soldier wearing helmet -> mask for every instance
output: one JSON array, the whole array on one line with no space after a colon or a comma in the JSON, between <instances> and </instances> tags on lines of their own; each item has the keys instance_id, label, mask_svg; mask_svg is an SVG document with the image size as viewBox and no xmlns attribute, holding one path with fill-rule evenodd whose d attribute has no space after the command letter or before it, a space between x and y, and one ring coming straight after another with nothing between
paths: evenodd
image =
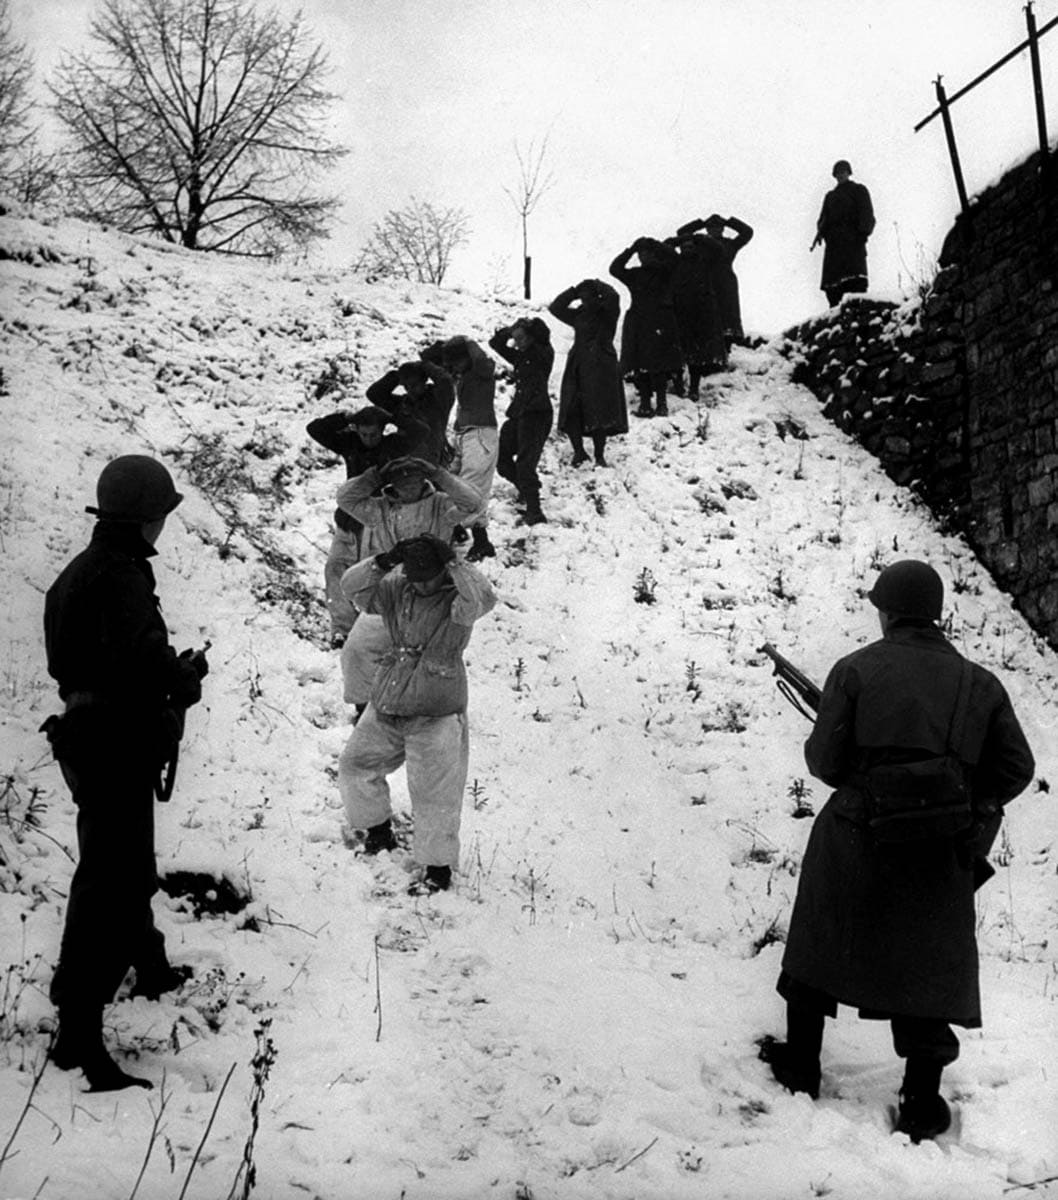
<instances>
[{"instance_id":1,"label":"soldier wearing helmet","mask_svg":"<svg viewBox=\"0 0 1058 1200\"><path fill-rule=\"evenodd\" d=\"M883 637L836 662L824 684L815 727L805 746L806 763L814 776L836 789L815 820L807 843L778 986L787 1006L787 1041L761 1040L761 1055L785 1088L818 1097L821 1085L820 1055L826 1016L835 1016L838 1003L858 1008L862 1017L890 1020L895 1053L906 1060L895 1129L917 1142L945 1131L952 1115L940 1092L941 1071L959 1055L959 1043L950 1026L981 1027L973 892L993 872L984 858L998 831L1003 806L1024 790L1034 774L1033 757L1003 686L993 674L961 657L939 628L945 590L939 574L925 562L904 559L883 569L867 596L878 612ZM924 782L924 789L909 806L896 779ZM951 808L937 804L941 779L955 779ZM932 822L959 813L958 833L924 824L924 812ZM894 805L899 817L879 816L882 804Z\"/></svg>"},{"instance_id":2,"label":"soldier wearing helmet","mask_svg":"<svg viewBox=\"0 0 1058 1200\"><path fill-rule=\"evenodd\" d=\"M175 654L161 615L150 561L168 516L183 500L165 466L145 455L124 455L108 463L98 478L95 505L86 509L98 517L89 546L68 564L46 594L44 624L48 670L57 683L66 711L44 725L76 806L79 856L70 891L58 964L50 990L59 1014L59 1033L50 1057L62 1069L82 1068L92 1090L113 1090L150 1082L126 1074L108 1054L102 1038L102 1014L131 966L136 974L134 992L153 998L183 982L189 971L170 965L162 935L154 925L150 902L156 887L152 807L164 767L174 762L186 709L200 698L206 668L204 651Z\"/></svg>"}]
</instances>

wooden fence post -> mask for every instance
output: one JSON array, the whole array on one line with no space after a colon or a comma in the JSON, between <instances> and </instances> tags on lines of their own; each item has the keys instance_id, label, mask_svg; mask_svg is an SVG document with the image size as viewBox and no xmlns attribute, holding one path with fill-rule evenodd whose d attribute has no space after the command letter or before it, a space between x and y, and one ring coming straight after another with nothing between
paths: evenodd
<instances>
[{"instance_id":1,"label":"wooden fence post","mask_svg":"<svg viewBox=\"0 0 1058 1200\"><path fill-rule=\"evenodd\" d=\"M938 76L935 82L935 88L955 180L956 188L962 213L966 213L969 208L969 203L962 172L951 119L948 100L942 82L942 77Z\"/></svg>"},{"instance_id":2,"label":"wooden fence post","mask_svg":"<svg viewBox=\"0 0 1058 1200\"><path fill-rule=\"evenodd\" d=\"M1049 143L1047 129L1039 51L1039 40L1032 2L1026 3L1025 12L1033 80L1035 106L1039 144L1042 162L1045 163L1049 155Z\"/></svg>"}]
</instances>

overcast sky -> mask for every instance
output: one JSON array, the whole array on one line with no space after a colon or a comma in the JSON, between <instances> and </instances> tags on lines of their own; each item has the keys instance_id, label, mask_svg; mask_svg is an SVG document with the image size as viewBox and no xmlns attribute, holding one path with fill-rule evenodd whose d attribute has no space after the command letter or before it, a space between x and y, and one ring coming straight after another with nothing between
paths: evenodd
<instances>
[{"instance_id":1,"label":"overcast sky","mask_svg":"<svg viewBox=\"0 0 1058 1200\"><path fill-rule=\"evenodd\" d=\"M958 207L940 120L915 135L914 125L935 108L933 81L939 73L952 94L1025 38L1024 0L524 0L278 0L259 7L302 12L330 55L333 88L345 98L335 112L333 136L352 150L331 180L346 202L325 258L337 266L349 262L379 216L415 195L471 214L472 243L457 253L448 282L483 288L501 277L517 288L521 273L520 225L504 186L514 187L519 173L513 147L550 134L548 161L556 181L529 222L536 299L544 300L585 276L605 277L609 261L639 234L667 236L679 223L717 211L752 224L757 236L737 259L746 328L772 334L826 305L818 286L822 251L807 251L834 159L847 158L873 197L879 225L868 247L873 292L898 297L936 256ZM981 190L1036 146L1029 57L1025 51L953 109L969 192ZM16 35L28 43L44 76L62 51L82 48L96 0L12 0ZM1041 43L1051 142L1058 134L1058 26ZM1058 0L1037 0L1037 24L1058 16Z\"/></svg>"}]
</instances>

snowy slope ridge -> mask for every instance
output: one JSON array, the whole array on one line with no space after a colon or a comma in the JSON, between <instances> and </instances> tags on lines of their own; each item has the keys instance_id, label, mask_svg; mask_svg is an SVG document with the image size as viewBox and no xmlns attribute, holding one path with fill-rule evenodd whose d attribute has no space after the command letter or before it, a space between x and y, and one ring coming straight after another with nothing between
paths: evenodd
<instances>
[{"instance_id":1,"label":"snowy slope ridge","mask_svg":"<svg viewBox=\"0 0 1058 1200\"><path fill-rule=\"evenodd\" d=\"M0 1173L0 1197L216 1200L229 1194L251 1131L252 1058L259 1037L275 1044L253 1147L257 1197L380 1200L733 1197L986 1197L1044 1195L1058 1171L1056 868L1055 660L968 553L823 417L772 346L740 352L700 406L675 399L672 419L640 422L611 448L612 470L571 470L568 447L554 439L544 455L546 527L519 528L505 483L492 502L498 610L477 625L468 653L472 754L458 889L435 898L407 898L403 851L369 866L344 845L334 768L350 726L319 597L330 515L341 469L304 436L304 423L333 405L313 395L322 377L344 377L355 399L380 372L432 338L464 331L480 340L523 309L492 298L202 257L79 224L0 219L4 342L0 530L5 570L0 635L0 928L7 954L0 1026L0 1146L20 1124ZM885 1027L845 1012L828 1028L820 1102L782 1092L755 1057L754 1038L781 1029L781 1004L773 989L809 819L827 796L800 757L807 723L780 699L759 646L770 640L820 681L833 659L877 635L864 590L887 560L923 555L946 577L954 642L1003 678L1038 756L1038 779L1012 807L979 914L985 1023L944 1078L958 1121L941 1143L916 1147L887 1131L900 1073ZM178 894L155 900L174 960L194 966L194 982L159 1003L123 998L108 1010L108 1037L160 1085L153 1092L83 1095L81 1078L49 1068L38 1074L52 1016L46 997L72 866L73 812L37 726L58 704L44 669L40 621L44 589L88 537L94 477L108 457L136 450L163 456L186 495L159 544L158 586L177 648L213 641L204 702L190 714L176 794L157 822L160 872L212 875L241 911L204 913Z\"/></svg>"}]
</instances>

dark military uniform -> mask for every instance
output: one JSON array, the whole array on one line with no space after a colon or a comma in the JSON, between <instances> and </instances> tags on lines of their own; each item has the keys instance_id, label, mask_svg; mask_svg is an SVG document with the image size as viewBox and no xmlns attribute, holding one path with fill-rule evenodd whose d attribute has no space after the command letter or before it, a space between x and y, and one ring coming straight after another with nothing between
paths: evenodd
<instances>
[{"instance_id":1,"label":"dark military uniform","mask_svg":"<svg viewBox=\"0 0 1058 1200\"><path fill-rule=\"evenodd\" d=\"M415 364L423 373L425 385L421 395L413 396L396 390L402 386L400 369L391 370L368 387L365 394L369 403L386 411L400 428L408 448L405 453L432 463L445 465L449 460L446 438L447 425L455 400L455 386L452 377L437 362L421 361Z\"/></svg>"},{"instance_id":2,"label":"dark military uniform","mask_svg":"<svg viewBox=\"0 0 1058 1200\"><path fill-rule=\"evenodd\" d=\"M561 382L557 427L570 438L579 462L587 459L583 447L583 434L591 434L595 440L596 461L602 461L606 437L628 432L627 404L614 342L620 306L616 290L599 280L585 283L565 290L550 303L548 312L574 329L574 342L568 354Z\"/></svg>"},{"instance_id":3,"label":"dark military uniform","mask_svg":"<svg viewBox=\"0 0 1058 1200\"><path fill-rule=\"evenodd\" d=\"M817 237L826 244L820 285L831 305L837 304L844 294L866 292L868 281L866 243L876 224L870 193L865 186L849 179L839 183L825 195L817 224Z\"/></svg>"},{"instance_id":4,"label":"dark military uniform","mask_svg":"<svg viewBox=\"0 0 1058 1200\"><path fill-rule=\"evenodd\" d=\"M499 330L489 339L489 347L513 366L514 396L506 411L506 418L500 429L496 471L501 477L514 484L526 505L526 520L531 523L544 519L540 505L541 483L537 468L553 424L554 416L548 383L555 358L547 327L541 318L529 318L520 322L530 332L531 342L521 350L510 344L511 327Z\"/></svg>"},{"instance_id":5,"label":"dark military uniform","mask_svg":"<svg viewBox=\"0 0 1058 1200\"><path fill-rule=\"evenodd\" d=\"M48 668L67 707L53 735L53 747L76 804L79 859L71 887L59 961L51 989L52 1001L62 1010L108 1004L130 966L136 967L138 982L168 970L163 938L152 920L151 899L157 888L154 850L153 793L162 767L178 746L185 708L200 697L199 675L191 661L174 653L160 611L150 559L156 552L136 524L99 521L89 546L64 569L47 594L44 621Z\"/></svg>"},{"instance_id":6,"label":"dark military uniform","mask_svg":"<svg viewBox=\"0 0 1058 1200\"><path fill-rule=\"evenodd\" d=\"M927 755L944 755L964 660L931 622L894 618L883 638L838 661L825 681L816 725L804 748L811 774L837 789L817 817L807 845L783 963L780 991L792 1002L812 1004L833 1015L836 1001L859 1008L862 1015L892 1019L898 1054L920 1054L940 1063L954 1061L959 1045L947 1024L977 1027L981 1023L974 907L975 855L988 852L982 826L976 844L945 838L896 846L877 843L868 828L862 773L870 766L906 759L908 750ZM1003 686L989 671L971 663L965 724L955 752L966 768L977 810L1001 807L1025 788L1033 776L1034 760Z\"/></svg>"}]
</instances>

